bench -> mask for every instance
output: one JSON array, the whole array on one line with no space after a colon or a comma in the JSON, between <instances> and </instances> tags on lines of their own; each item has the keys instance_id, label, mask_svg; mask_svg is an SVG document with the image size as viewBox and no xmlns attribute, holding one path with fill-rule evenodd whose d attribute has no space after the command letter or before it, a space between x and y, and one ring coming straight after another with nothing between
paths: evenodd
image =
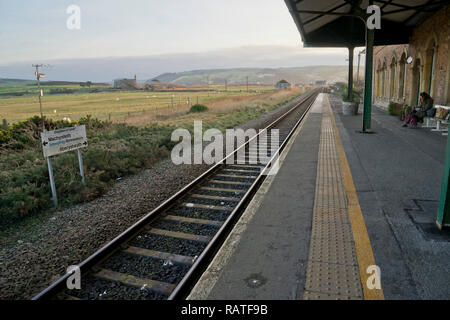
<instances>
[{"instance_id":1,"label":"bench","mask_svg":"<svg viewBox=\"0 0 450 320\"><path fill-rule=\"evenodd\" d=\"M448 126L450 118L450 113L445 117L447 118L443 119L442 119L434 117L424 117L425 122L423 126L421 127L426 128L432 128L431 131L443 132L442 133L442 135L448 135ZM450 106L436 105L433 108L437 109L440 108L446 109L450 111ZM446 126L444 127L446 128L442 128L442 125Z\"/></svg>"}]
</instances>

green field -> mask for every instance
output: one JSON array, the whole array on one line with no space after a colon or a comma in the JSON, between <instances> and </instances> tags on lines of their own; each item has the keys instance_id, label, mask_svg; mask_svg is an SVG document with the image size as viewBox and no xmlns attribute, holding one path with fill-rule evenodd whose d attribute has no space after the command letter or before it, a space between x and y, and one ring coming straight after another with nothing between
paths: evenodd
<instances>
[{"instance_id":1,"label":"green field","mask_svg":"<svg viewBox=\"0 0 450 320\"><path fill-rule=\"evenodd\" d=\"M202 90L192 92L187 90L168 92L134 91L99 92L95 93L47 94L51 88L67 88L80 90L78 85L56 86L43 87L44 95L42 99L44 117L60 120L66 117L75 121L88 114L103 120L121 121L127 116L144 112L150 112L160 109L175 108L197 103L205 103L212 100L216 100L238 95L243 96L272 91L272 87L252 87L247 94L246 88L240 87L229 88L226 92L223 88L210 87L210 91ZM18 87L0 86L0 93L14 90L19 91L26 88L35 90L36 96L31 95L16 97L0 97L0 120L5 118L8 123L18 122L39 114L39 104L36 87Z\"/></svg>"},{"instance_id":2,"label":"green field","mask_svg":"<svg viewBox=\"0 0 450 320\"><path fill-rule=\"evenodd\" d=\"M19 96L38 95L38 87L35 80L20 80L0 79L0 97L6 97L15 95ZM74 91L78 93L88 93L94 90L105 90L112 89L110 85L104 84L93 84L89 87L81 87L79 83L64 82L68 84L52 84L47 82L42 82L42 88L44 92L48 93L52 90L59 89L69 89Z\"/></svg>"}]
</instances>

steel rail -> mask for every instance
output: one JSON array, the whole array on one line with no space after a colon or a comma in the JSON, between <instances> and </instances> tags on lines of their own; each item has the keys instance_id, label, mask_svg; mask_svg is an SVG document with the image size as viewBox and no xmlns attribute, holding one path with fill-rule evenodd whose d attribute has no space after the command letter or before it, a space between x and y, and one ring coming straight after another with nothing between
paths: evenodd
<instances>
[{"instance_id":1,"label":"steel rail","mask_svg":"<svg viewBox=\"0 0 450 320\"><path fill-rule=\"evenodd\" d=\"M137 234L147 225L168 209L176 204L178 200L216 171L226 164L227 159L234 156L240 150L245 147L265 131L269 130L289 115L306 102L312 100L307 109L285 139L278 151L281 151L297 126L311 106L318 94L320 89L315 89L301 97L299 102L293 107L237 148L224 158L188 184L169 198L102 247L80 263L78 266L82 275L87 273L89 269L110 256L118 248L124 243L130 240ZM178 296L185 288L189 281L189 277L200 270L199 266L212 251L210 250L218 244L218 239L223 236L224 232L230 225L231 218L236 216L236 212L241 209L255 189L258 182L262 181L262 173L272 162L274 158L273 156L265 168L254 182L219 230L215 235L207 246L196 260L193 265L176 287L169 297L169 299L173 299ZM33 297L32 300L43 300L48 299L55 295L65 288L65 282L75 271L62 276L48 287Z\"/></svg>"}]
</instances>

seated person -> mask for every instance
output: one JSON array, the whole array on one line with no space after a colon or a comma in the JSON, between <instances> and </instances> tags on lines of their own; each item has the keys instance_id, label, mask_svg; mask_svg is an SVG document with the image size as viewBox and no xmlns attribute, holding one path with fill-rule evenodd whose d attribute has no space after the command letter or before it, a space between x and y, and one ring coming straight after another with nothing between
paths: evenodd
<instances>
[{"instance_id":1,"label":"seated person","mask_svg":"<svg viewBox=\"0 0 450 320\"><path fill-rule=\"evenodd\" d=\"M421 92L423 93L420 93L419 106L413 109L411 113L406 117L405 122L402 127L407 127L409 123L412 127L416 127L418 122L423 122L423 118L429 114L432 110L433 112L433 100L430 95L425 92Z\"/></svg>"}]
</instances>

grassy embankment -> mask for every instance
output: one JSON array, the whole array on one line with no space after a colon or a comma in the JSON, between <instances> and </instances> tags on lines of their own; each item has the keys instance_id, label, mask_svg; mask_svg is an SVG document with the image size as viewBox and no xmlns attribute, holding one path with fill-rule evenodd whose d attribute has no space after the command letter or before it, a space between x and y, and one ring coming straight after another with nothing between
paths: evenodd
<instances>
[{"instance_id":1,"label":"grassy embankment","mask_svg":"<svg viewBox=\"0 0 450 320\"><path fill-rule=\"evenodd\" d=\"M263 114L289 101L301 93L297 90L240 97L226 98L205 103L208 107L208 111L200 113L188 113L184 110L169 110L164 114L149 114L139 117L139 121L132 116L125 118L126 123L117 123L97 120L87 117L81 118L79 123L87 126L89 147L82 150L86 175L86 185L81 185L75 152L66 153L52 158L58 196L62 207L77 203L91 200L106 192L114 183L115 179L135 173L144 168L150 167L158 161L168 157L174 144L170 139L171 133L177 127L192 129L194 120L203 120L204 130L214 127L222 130L233 127ZM38 120L37 116L34 121L25 121L0 132L0 236L8 234L27 224L37 223L53 212L46 163L40 146ZM52 128L68 125L60 121L46 124Z\"/></svg>"}]
</instances>

